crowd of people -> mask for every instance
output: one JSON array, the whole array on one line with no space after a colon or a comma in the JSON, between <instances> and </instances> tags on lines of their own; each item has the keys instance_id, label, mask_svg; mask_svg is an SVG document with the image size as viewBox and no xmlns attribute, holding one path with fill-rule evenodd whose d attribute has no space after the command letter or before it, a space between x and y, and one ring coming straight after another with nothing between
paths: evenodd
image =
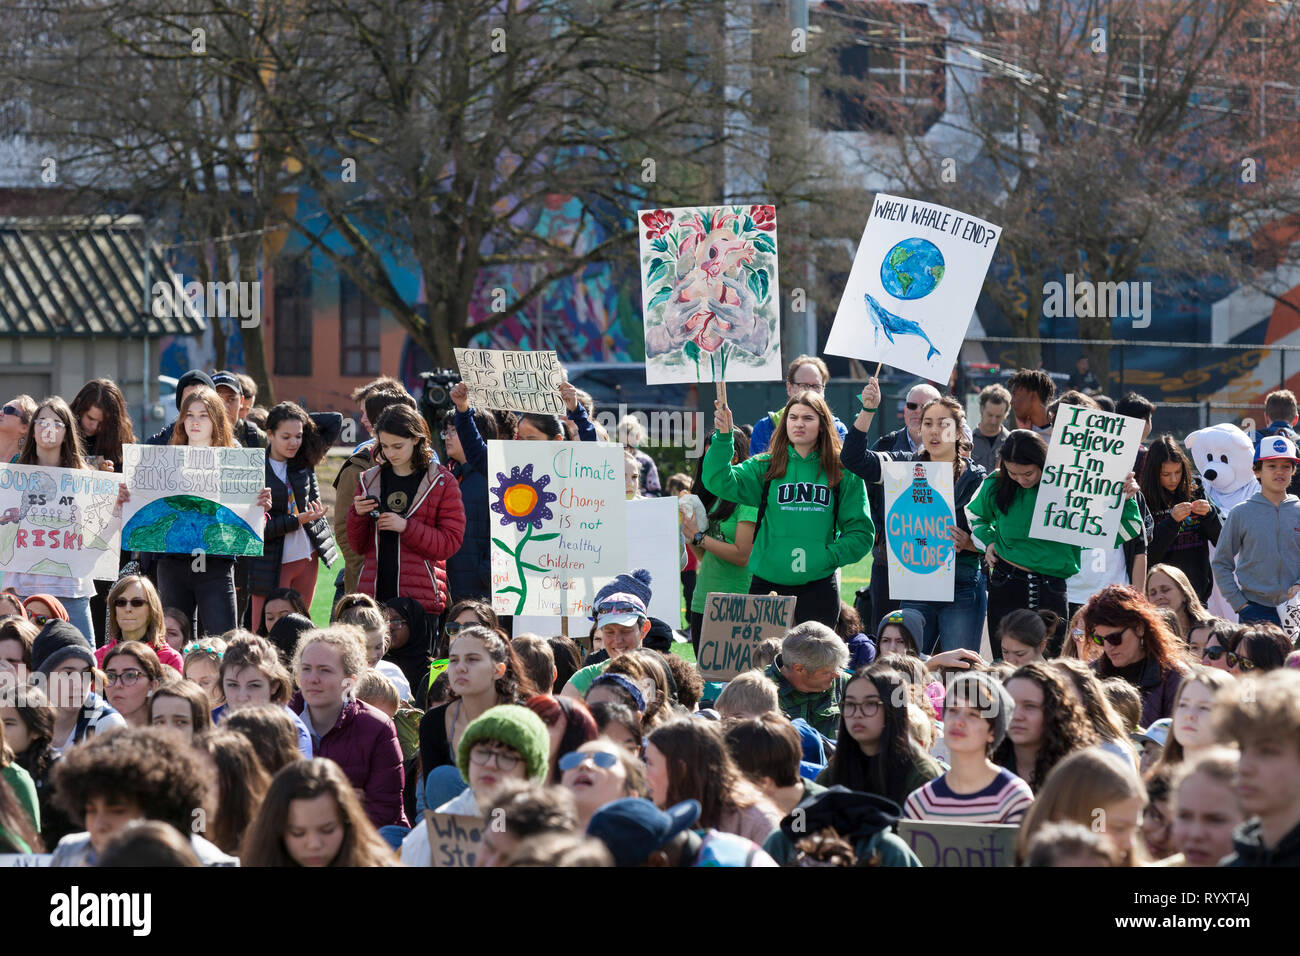
<instances>
[{"instance_id":1,"label":"crowd of people","mask_svg":"<svg viewBox=\"0 0 1300 956\"><path fill-rule=\"evenodd\" d=\"M1228 510L1214 500L1178 436L1149 436L1154 406L1136 393L1105 401L1092 377L1062 395L1042 370L1021 370L979 393L980 420L967 423L965 401L920 382L905 393L901 427L869 441L884 398L873 377L842 422L825 398L829 372L821 358L800 355L786 370L787 402L749 426L721 402L696 472L661 479L634 418L610 435L595 421L591 396L563 384L565 417L474 409L462 383L433 428L400 381L380 377L352 395L366 439L345 455L327 508L315 472L343 432L344 416L285 402L259 410L252 381L228 371L186 373L177 384L177 422L139 439L117 385L97 378L73 399L14 397L0 414L0 453L12 463L119 472L127 443L266 448L264 550L250 557L123 553L117 581L6 573L0 607L0 853L48 854L50 866L440 866L431 813L483 819L476 866L919 866L904 821L1014 827L1019 865L1282 866L1300 863L1300 657L1278 611L1300 593L1295 396L1274 393L1252 464L1259 491ZM615 441L625 448L627 497L668 494L680 500L682 578L665 582L631 566L595 594L588 635L527 634L492 609L487 441ZM1089 550L1029 533L1058 409L1107 407L1143 421L1142 446L1125 488L1116 539ZM952 601L891 598L882 481L887 462L945 462L953 466L955 585ZM707 682L695 666L709 592L793 595L794 625L758 648L756 667L725 683ZM682 596L686 622L656 620L648 610L659 587ZM311 617L321 565L338 567L328 620ZM844 595L841 570L871 556L870 587ZM1212 594L1233 614L1211 617Z\"/></svg>"}]
</instances>

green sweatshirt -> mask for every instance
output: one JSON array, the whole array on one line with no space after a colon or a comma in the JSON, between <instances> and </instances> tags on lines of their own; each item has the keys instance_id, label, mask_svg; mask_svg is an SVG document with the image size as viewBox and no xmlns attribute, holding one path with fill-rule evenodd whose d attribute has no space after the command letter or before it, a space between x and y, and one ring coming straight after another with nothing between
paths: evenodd
<instances>
[{"instance_id":1,"label":"green sweatshirt","mask_svg":"<svg viewBox=\"0 0 1300 956\"><path fill-rule=\"evenodd\" d=\"M831 528L835 492L829 485L815 453L802 459L790 445L786 475L771 482L767 504L747 566L755 575L782 586L800 585L825 578L840 567L857 562L871 550L875 529L867 508L865 488L861 478L846 469L842 471L837 528ZM730 464L734 451L731 433L715 433L702 465L705 485L721 499L758 507L771 454L764 452L734 466Z\"/></svg>"},{"instance_id":2,"label":"green sweatshirt","mask_svg":"<svg viewBox=\"0 0 1300 956\"><path fill-rule=\"evenodd\" d=\"M1061 578L1069 578L1080 572L1082 550L1079 546L1029 537L1039 485L1030 489L1018 488L1006 514L997 511L995 503L999 471L985 479L966 509L974 544L983 551L992 542L998 556L1029 571ZM1132 498L1126 499L1114 547L1118 547L1142 531L1142 517L1137 504Z\"/></svg>"}]
</instances>

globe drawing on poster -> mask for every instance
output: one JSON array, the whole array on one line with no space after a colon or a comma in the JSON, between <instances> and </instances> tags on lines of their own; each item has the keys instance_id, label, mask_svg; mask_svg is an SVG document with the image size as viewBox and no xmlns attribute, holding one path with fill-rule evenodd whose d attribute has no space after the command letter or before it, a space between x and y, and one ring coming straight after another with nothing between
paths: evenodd
<instances>
[{"instance_id":1,"label":"globe drawing on poster","mask_svg":"<svg viewBox=\"0 0 1300 956\"><path fill-rule=\"evenodd\" d=\"M945 265L943 254L934 244L923 238L913 237L899 242L889 250L881 264L881 281L886 290L899 299L910 300L922 298L935 290L944 275Z\"/></svg>"}]
</instances>

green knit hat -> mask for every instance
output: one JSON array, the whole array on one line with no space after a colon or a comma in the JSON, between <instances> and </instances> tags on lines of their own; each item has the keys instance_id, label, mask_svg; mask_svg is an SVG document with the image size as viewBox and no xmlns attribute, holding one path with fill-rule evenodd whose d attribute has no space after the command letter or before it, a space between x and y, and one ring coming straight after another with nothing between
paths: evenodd
<instances>
[{"instance_id":1,"label":"green knit hat","mask_svg":"<svg viewBox=\"0 0 1300 956\"><path fill-rule=\"evenodd\" d=\"M524 706L508 704L492 707L467 726L459 744L457 765L464 780L469 781L470 751L480 741L496 741L518 752L525 761L529 778L538 783L544 783L549 773L550 736L546 725L536 713Z\"/></svg>"}]
</instances>

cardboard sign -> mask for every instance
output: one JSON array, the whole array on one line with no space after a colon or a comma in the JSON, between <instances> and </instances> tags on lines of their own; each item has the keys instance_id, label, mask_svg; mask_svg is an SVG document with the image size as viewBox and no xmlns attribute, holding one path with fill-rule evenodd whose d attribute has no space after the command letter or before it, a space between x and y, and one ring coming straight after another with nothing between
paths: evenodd
<instances>
[{"instance_id":1,"label":"cardboard sign","mask_svg":"<svg viewBox=\"0 0 1300 956\"><path fill-rule=\"evenodd\" d=\"M122 510L122 549L160 553L228 555L262 555L265 512L256 502L265 483L265 448L201 448L184 445L159 446L130 444L123 446L123 478L132 495Z\"/></svg>"},{"instance_id":2,"label":"cardboard sign","mask_svg":"<svg viewBox=\"0 0 1300 956\"><path fill-rule=\"evenodd\" d=\"M489 499L494 609L500 614L554 617L589 615L594 594L610 579L628 570L624 486L624 454L621 444L590 442L489 441L488 448Z\"/></svg>"},{"instance_id":3,"label":"cardboard sign","mask_svg":"<svg viewBox=\"0 0 1300 956\"><path fill-rule=\"evenodd\" d=\"M1125 501L1123 480L1132 471L1144 428L1141 420L1082 406L1062 405L1058 410L1028 536L1091 548L1113 549Z\"/></svg>"},{"instance_id":4,"label":"cardboard sign","mask_svg":"<svg viewBox=\"0 0 1300 956\"><path fill-rule=\"evenodd\" d=\"M680 527L678 523L677 499L664 497L626 501L627 553L629 557L629 570L644 568L651 572L651 598L648 610L651 616L665 622L674 629L680 628L682 611Z\"/></svg>"},{"instance_id":5,"label":"cardboard sign","mask_svg":"<svg viewBox=\"0 0 1300 956\"><path fill-rule=\"evenodd\" d=\"M58 576L116 581L119 562L121 519L113 515L122 477L111 472L8 464L0 466L0 571Z\"/></svg>"},{"instance_id":6,"label":"cardboard sign","mask_svg":"<svg viewBox=\"0 0 1300 956\"><path fill-rule=\"evenodd\" d=\"M956 548L949 532L956 522L953 488L953 466L946 462L882 462L885 525L890 595L897 600L951 601L954 597Z\"/></svg>"},{"instance_id":7,"label":"cardboard sign","mask_svg":"<svg viewBox=\"0 0 1300 956\"><path fill-rule=\"evenodd\" d=\"M1293 646L1300 640L1300 596L1277 606L1277 610L1282 626Z\"/></svg>"},{"instance_id":8,"label":"cardboard sign","mask_svg":"<svg viewBox=\"0 0 1300 956\"><path fill-rule=\"evenodd\" d=\"M972 316L1001 231L998 226L940 205L877 193L825 349L826 353L879 362L935 381L947 383Z\"/></svg>"},{"instance_id":9,"label":"cardboard sign","mask_svg":"<svg viewBox=\"0 0 1300 956\"><path fill-rule=\"evenodd\" d=\"M793 624L796 600L795 596L780 596L716 593L708 593L696 665L705 681L727 681L752 668L753 654L761 642L769 638L781 639Z\"/></svg>"},{"instance_id":10,"label":"cardboard sign","mask_svg":"<svg viewBox=\"0 0 1300 956\"><path fill-rule=\"evenodd\" d=\"M425 810L425 818L431 852L431 866L440 868L451 867L473 867L482 848L484 826L482 818L477 816L448 814Z\"/></svg>"},{"instance_id":11,"label":"cardboard sign","mask_svg":"<svg viewBox=\"0 0 1300 956\"><path fill-rule=\"evenodd\" d=\"M775 380L783 378L780 345L780 300L778 284L775 207L768 205L716 206L645 210L638 211L640 267L645 330L647 384L686 382Z\"/></svg>"},{"instance_id":12,"label":"cardboard sign","mask_svg":"<svg viewBox=\"0 0 1300 956\"><path fill-rule=\"evenodd\" d=\"M518 351L454 348L462 380L469 388L469 404L476 408L497 409L526 413L541 413L564 416L567 410L559 390L559 385L565 381L565 374L555 351Z\"/></svg>"},{"instance_id":13,"label":"cardboard sign","mask_svg":"<svg viewBox=\"0 0 1300 956\"><path fill-rule=\"evenodd\" d=\"M1019 826L998 824L976 825L923 820L901 819L898 824L899 835L918 857L924 867L1014 867Z\"/></svg>"},{"instance_id":14,"label":"cardboard sign","mask_svg":"<svg viewBox=\"0 0 1300 956\"><path fill-rule=\"evenodd\" d=\"M47 867L51 865L52 854L0 854L0 868L13 867Z\"/></svg>"}]
</instances>

